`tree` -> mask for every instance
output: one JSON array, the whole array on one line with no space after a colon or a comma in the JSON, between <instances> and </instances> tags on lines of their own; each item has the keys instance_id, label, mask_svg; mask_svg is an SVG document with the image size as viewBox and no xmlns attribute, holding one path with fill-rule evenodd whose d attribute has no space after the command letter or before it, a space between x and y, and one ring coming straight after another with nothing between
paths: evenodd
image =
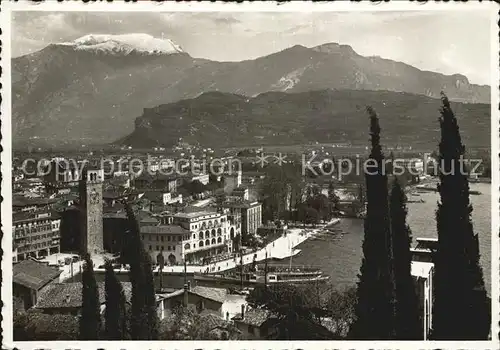
<instances>
[{"instance_id":1,"label":"tree","mask_svg":"<svg viewBox=\"0 0 500 350\"><path fill-rule=\"evenodd\" d=\"M113 266L110 260L106 260L105 265L105 294L106 306L104 318L105 320L105 334L107 340L123 340L127 339L127 323L126 300L122 285L118 279L113 269Z\"/></svg>"},{"instance_id":2,"label":"tree","mask_svg":"<svg viewBox=\"0 0 500 350\"><path fill-rule=\"evenodd\" d=\"M86 254L84 258L85 262L82 274L82 309L79 321L80 340L98 340L101 328L100 303L97 282L96 282L93 270L93 263L89 254Z\"/></svg>"},{"instance_id":3,"label":"tree","mask_svg":"<svg viewBox=\"0 0 500 350\"><path fill-rule=\"evenodd\" d=\"M255 308L261 308L268 311L268 321L277 330L277 334L272 336L279 340L298 340L335 339L334 334L320 324L320 317L327 315L326 311L311 304L304 292L294 285L283 284L266 287L261 286L255 287L247 298L249 305Z\"/></svg>"},{"instance_id":4,"label":"tree","mask_svg":"<svg viewBox=\"0 0 500 350\"><path fill-rule=\"evenodd\" d=\"M131 312L131 323L130 332L133 340L154 340L158 339L158 323L156 309L156 298L155 294L152 267L149 255L145 251L140 238L140 229L132 208L126 203L125 208L127 213L129 229L127 233L127 256L130 267L129 274L129 278L132 285Z\"/></svg>"},{"instance_id":5,"label":"tree","mask_svg":"<svg viewBox=\"0 0 500 350\"><path fill-rule=\"evenodd\" d=\"M434 283L435 289L435 299L432 338L442 340L472 340L487 339L490 328L489 307L483 277L483 273L479 263L479 253L478 236L474 234L471 218L472 207L469 198L469 187L467 174L462 169L463 157L465 149L462 143L457 120L446 96L442 94L442 105L439 119L441 131L441 141L439 145L439 174L440 182L438 186L440 200L436 214L438 241L437 250L434 255L435 273Z\"/></svg>"},{"instance_id":6,"label":"tree","mask_svg":"<svg viewBox=\"0 0 500 350\"><path fill-rule=\"evenodd\" d=\"M298 207L298 220L302 222L305 228L306 223L307 224L311 224L315 225L318 223L319 219L319 214L317 210L311 207L304 203Z\"/></svg>"},{"instance_id":7,"label":"tree","mask_svg":"<svg viewBox=\"0 0 500 350\"><path fill-rule=\"evenodd\" d=\"M410 249L412 237L410 229L406 222L407 213L406 202L406 196L398 180L396 178L393 183L390 198L391 231L393 243L394 269L396 300L396 335L397 339L406 340L415 340L422 339L422 329L420 321L418 300L414 283L411 273L411 263L412 257Z\"/></svg>"},{"instance_id":8,"label":"tree","mask_svg":"<svg viewBox=\"0 0 500 350\"><path fill-rule=\"evenodd\" d=\"M338 204L340 200L339 196L335 193L335 189L334 185L332 181L330 181L328 189L328 199L330 203L331 207L331 214L336 213L334 212L338 211Z\"/></svg>"},{"instance_id":9,"label":"tree","mask_svg":"<svg viewBox=\"0 0 500 350\"><path fill-rule=\"evenodd\" d=\"M335 325L335 329L334 334L339 337L346 337L349 331L349 329L355 318L356 292L356 288L352 287L342 291L333 290L330 294L326 306L328 313Z\"/></svg>"},{"instance_id":10,"label":"tree","mask_svg":"<svg viewBox=\"0 0 500 350\"><path fill-rule=\"evenodd\" d=\"M356 339L395 339L395 286L392 256L392 241L390 231L390 226L387 177L383 170L384 158L380 142L380 128L378 118L374 110L369 106L367 109L370 119L371 151L365 176L366 180L367 210L364 226L363 256L357 288L356 320L350 330L350 336Z\"/></svg>"},{"instance_id":11,"label":"tree","mask_svg":"<svg viewBox=\"0 0 500 350\"><path fill-rule=\"evenodd\" d=\"M220 319L217 323L213 322L210 316L204 316L199 313L192 307L186 307L180 306L174 309L172 313L160 322L160 339L165 340L240 340L240 332L235 326L224 320Z\"/></svg>"}]
</instances>

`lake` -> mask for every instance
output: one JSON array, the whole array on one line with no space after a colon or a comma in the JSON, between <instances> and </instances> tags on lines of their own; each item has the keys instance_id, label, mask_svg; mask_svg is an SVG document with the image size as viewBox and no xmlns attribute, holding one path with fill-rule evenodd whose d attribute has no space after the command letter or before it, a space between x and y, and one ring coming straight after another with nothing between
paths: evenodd
<instances>
[{"instance_id":1,"label":"lake","mask_svg":"<svg viewBox=\"0 0 500 350\"><path fill-rule=\"evenodd\" d=\"M302 252L292 259L294 264L314 265L320 267L324 273L330 275L331 283L341 289L356 284L362 257L363 220L357 219L343 219L337 226L350 234L345 234L342 238L327 240L309 240L297 247ZM490 296L491 286L491 239L492 235L491 222L491 185L484 183L470 184L470 189L480 191L481 195L470 195L473 208L472 215L474 230L479 236L480 251L481 257L480 261L483 268L485 282ZM415 199L422 198L426 203L408 203L408 223L412 231L414 245L417 237L437 237L435 215L439 194L435 192L425 192Z\"/></svg>"}]
</instances>

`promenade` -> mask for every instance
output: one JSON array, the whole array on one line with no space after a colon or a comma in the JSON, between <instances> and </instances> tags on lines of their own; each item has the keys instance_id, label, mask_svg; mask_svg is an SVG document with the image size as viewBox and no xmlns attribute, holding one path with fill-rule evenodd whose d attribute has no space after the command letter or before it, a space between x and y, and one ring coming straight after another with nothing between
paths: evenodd
<instances>
[{"instance_id":1,"label":"promenade","mask_svg":"<svg viewBox=\"0 0 500 350\"><path fill-rule=\"evenodd\" d=\"M288 229L286 236L281 236L258 251L243 255L243 264L249 264L253 262L255 254L257 262L266 260L266 251L268 259L284 259L294 255L300 252L294 248L302 243L326 226L337 223L341 219L334 219L329 222L318 226L314 229L299 229L301 228ZM235 258L201 266L196 266L190 265L186 266L186 273L202 273L207 271L212 272L220 272L236 268L240 265L241 257ZM184 266L166 266L163 270L164 273L184 273Z\"/></svg>"},{"instance_id":2,"label":"promenade","mask_svg":"<svg viewBox=\"0 0 500 350\"><path fill-rule=\"evenodd\" d=\"M268 259L284 259L299 253L300 251L295 248L315 234L324 227L337 223L341 219L334 219L329 222L318 226L314 229L310 228L303 229L299 228L288 229L286 236L282 236L271 242L264 247L257 251L243 255L243 264L252 264L255 254L257 263L266 259L266 251ZM212 272L221 272L239 267L242 259L238 257L205 265L186 265L186 273L199 273ZM82 268L82 261L72 263L72 269L70 264L59 267L62 272L59 281L63 282L80 273ZM51 265L57 265L58 260L73 256L73 254L58 253L47 257L41 261L47 262ZM104 271L100 266L103 266L105 257L111 258L111 255L107 254L104 256L93 256L94 267L94 271ZM165 266L163 270L163 274L174 273L179 274L184 273L184 265L177 265L175 266ZM118 271L123 272L128 271L122 268ZM153 271L157 272L158 268Z\"/></svg>"}]
</instances>

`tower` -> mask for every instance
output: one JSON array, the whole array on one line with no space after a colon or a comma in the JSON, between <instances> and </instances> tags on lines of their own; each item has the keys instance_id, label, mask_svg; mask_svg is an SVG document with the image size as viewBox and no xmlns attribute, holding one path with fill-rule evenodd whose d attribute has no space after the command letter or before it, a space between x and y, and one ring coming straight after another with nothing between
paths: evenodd
<instances>
[{"instance_id":1,"label":"tower","mask_svg":"<svg viewBox=\"0 0 500 350\"><path fill-rule=\"evenodd\" d=\"M80 236L81 240L81 249L83 253L96 254L103 252L103 205L102 201L103 183L104 174L102 169L84 169L79 185L80 208L81 216L81 225L82 231Z\"/></svg>"}]
</instances>

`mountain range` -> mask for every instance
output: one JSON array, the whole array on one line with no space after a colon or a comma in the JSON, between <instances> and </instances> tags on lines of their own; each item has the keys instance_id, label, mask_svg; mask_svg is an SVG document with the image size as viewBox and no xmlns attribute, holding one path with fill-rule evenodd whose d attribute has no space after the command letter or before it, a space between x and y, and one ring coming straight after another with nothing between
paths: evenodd
<instances>
[{"instance_id":1,"label":"mountain range","mask_svg":"<svg viewBox=\"0 0 500 350\"><path fill-rule=\"evenodd\" d=\"M135 127L150 117L151 112L147 112L147 118L141 117L145 108L153 108L178 101L180 107L193 101L198 115L190 114L192 120L205 120L210 115L214 118L230 118L229 114L213 115L211 109L223 108L225 98L231 103L240 105L241 100L250 99L251 111L242 107L246 114L235 112L238 128L256 118L259 109L282 111L289 107L257 105L271 96L270 103L280 103L281 99L293 105L302 105L302 101L293 101L294 98L303 98L313 91L312 95L335 99L348 97L357 90L371 90L404 92L416 95L394 94L416 101L433 101L423 97L438 98L441 91L445 92L451 100L470 103L490 103L490 87L472 84L462 74L446 75L421 70L403 63L377 57L365 57L358 54L349 46L331 43L309 48L297 45L276 53L252 60L237 62L221 62L192 57L174 43L142 34L124 36L89 35L69 43L52 44L37 52L12 59L13 133L14 143L60 142L97 143L109 143L116 140L126 140L128 134L133 140L140 131ZM353 102L349 97L348 101L337 100L333 103L317 100L314 121L322 126L327 121L317 117L335 114L332 110L321 109ZM267 122L270 126L283 121L284 116L271 112ZM221 101L222 106L198 105L208 96L220 96L210 102ZM202 129L205 124L197 124L189 128ZM188 123L183 119L179 119L173 125ZM377 98L377 94L366 92L366 96ZM182 128L174 134L182 138L182 132ZM169 115L167 119L172 122L176 115ZM259 128L248 124L247 130ZM214 90L220 94L203 94ZM340 90L350 90L349 94L341 93ZM294 93L289 95L271 92ZM306 132L304 138L312 136ZM248 137L263 136L256 134ZM397 98L392 103L399 103Z\"/></svg>"},{"instance_id":2,"label":"mountain range","mask_svg":"<svg viewBox=\"0 0 500 350\"><path fill-rule=\"evenodd\" d=\"M145 109L142 116L136 119L134 131L116 143L137 148L148 148L158 146L171 147L180 141L203 146L220 147L260 145L279 145L304 144L313 142L326 143L350 143L356 145L368 144L369 136L369 122L365 107L370 104L379 115L382 130L383 144L394 146L410 146L437 147L440 137L439 118L440 100L414 94L385 91L350 90L321 90L297 93L267 92L252 98L235 94L216 92L205 93L193 99L189 99ZM468 147L489 147L490 123L490 104L471 104L452 102L452 107L458 119L463 140Z\"/></svg>"}]
</instances>

